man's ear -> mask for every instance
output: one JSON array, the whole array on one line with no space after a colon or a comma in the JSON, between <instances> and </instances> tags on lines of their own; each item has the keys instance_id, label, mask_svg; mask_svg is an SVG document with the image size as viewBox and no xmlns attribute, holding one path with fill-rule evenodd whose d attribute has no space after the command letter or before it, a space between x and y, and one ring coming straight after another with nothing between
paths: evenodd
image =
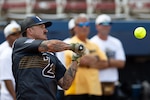
<instances>
[{"instance_id":1,"label":"man's ear","mask_svg":"<svg viewBox=\"0 0 150 100\"><path fill-rule=\"evenodd\" d=\"M27 28L26 31L27 36L32 36L32 29L31 28Z\"/></svg>"}]
</instances>

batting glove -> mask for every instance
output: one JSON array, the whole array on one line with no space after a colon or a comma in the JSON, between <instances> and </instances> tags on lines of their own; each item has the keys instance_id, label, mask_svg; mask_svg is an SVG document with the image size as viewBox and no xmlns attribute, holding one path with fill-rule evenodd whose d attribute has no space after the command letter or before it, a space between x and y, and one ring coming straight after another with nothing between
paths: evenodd
<instances>
[{"instance_id":1,"label":"batting glove","mask_svg":"<svg viewBox=\"0 0 150 100\"><path fill-rule=\"evenodd\" d=\"M85 50L85 48L82 44L76 43L72 43L70 44L71 46L71 50L74 52L78 55L83 55Z\"/></svg>"}]
</instances>

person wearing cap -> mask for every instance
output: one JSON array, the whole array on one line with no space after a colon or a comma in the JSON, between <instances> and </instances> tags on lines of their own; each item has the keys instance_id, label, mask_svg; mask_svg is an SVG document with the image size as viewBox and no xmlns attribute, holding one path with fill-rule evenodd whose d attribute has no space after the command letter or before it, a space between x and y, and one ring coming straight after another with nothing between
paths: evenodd
<instances>
[{"instance_id":1,"label":"person wearing cap","mask_svg":"<svg viewBox=\"0 0 150 100\"><path fill-rule=\"evenodd\" d=\"M103 69L102 68L99 72L99 77L100 83L102 83L103 94L102 98L104 98L101 100L119 100L116 97L116 85L117 85L119 81L118 68L123 68L125 65L125 61L126 59L124 50L123 46L121 42L118 38L111 36L110 32L111 32L112 21L111 17L105 14L101 14L103 15L99 15L96 19L95 22L97 33L97 34L90 39L92 41L98 45L106 54L108 58L108 63L109 63L107 68Z\"/></svg>"},{"instance_id":2,"label":"person wearing cap","mask_svg":"<svg viewBox=\"0 0 150 100\"><path fill-rule=\"evenodd\" d=\"M68 28L70 32L72 38L75 34L74 29L75 25L74 18L73 18L69 20L68 24Z\"/></svg>"},{"instance_id":3,"label":"person wearing cap","mask_svg":"<svg viewBox=\"0 0 150 100\"><path fill-rule=\"evenodd\" d=\"M88 37L90 30L90 24L89 19L86 14L82 13L81 13L75 17L75 28L74 26L75 35L70 39L69 43L79 43L83 44L86 48L85 53L79 60L80 63L79 64L78 71L74 80L73 83L69 89L65 91L65 100L100 100L100 95L101 97L102 92L100 88L101 86L99 83L98 77L98 72L100 68L107 66L107 58L104 52L101 51L96 44L91 42L88 38ZM72 56L72 52L68 51L65 51L65 63L67 67L71 64L72 59L71 54Z\"/></svg>"},{"instance_id":4,"label":"person wearing cap","mask_svg":"<svg viewBox=\"0 0 150 100\"><path fill-rule=\"evenodd\" d=\"M15 41L13 46L12 61L13 62L12 67L13 73L15 80L16 84L16 88L17 100L56 100L57 85L58 85L65 90L69 88L75 76L78 67L78 63L77 59L83 55L84 51L84 46L80 44L68 44L60 40L48 40L47 35L46 35L48 32L47 28L51 26L52 22L43 20L37 16L29 16L24 19L21 23L21 32L23 37L20 38ZM65 50L69 50L74 52L75 54L71 57L73 57L72 63L67 71L65 67L54 54L53 52L56 52L63 51Z\"/></svg>"},{"instance_id":5,"label":"person wearing cap","mask_svg":"<svg viewBox=\"0 0 150 100\"><path fill-rule=\"evenodd\" d=\"M7 47L8 46L8 42L6 40L0 44L0 56L1 56L1 54L3 54L3 51L5 51L5 47ZM1 80L0 80L0 90L1 90ZM1 91L0 91L0 94L1 94ZM0 95L0 98L1 98L1 95ZM1 99L0 99L1 100Z\"/></svg>"},{"instance_id":6,"label":"person wearing cap","mask_svg":"<svg viewBox=\"0 0 150 100\"><path fill-rule=\"evenodd\" d=\"M74 18L70 19L68 23L68 27L70 35L71 36L63 40L65 43L68 43L71 37L73 37L75 35L74 30L75 25L74 20ZM57 100L64 100L64 90L60 87L58 86L57 96ZM64 56L64 51L60 52L57 52L56 55L60 61L61 61L63 65L65 65Z\"/></svg>"},{"instance_id":7,"label":"person wearing cap","mask_svg":"<svg viewBox=\"0 0 150 100\"><path fill-rule=\"evenodd\" d=\"M0 72L1 88L1 100L16 100L15 87L15 82L12 72L12 61L11 57L12 53L12 46L14 41L21 36L21 32L20 34L21 29L20 25L14 21L13 21L4 28L4 35L6 39L7 43L7 47L6 45L0 57Z\"/></svg>"}]
</instances>

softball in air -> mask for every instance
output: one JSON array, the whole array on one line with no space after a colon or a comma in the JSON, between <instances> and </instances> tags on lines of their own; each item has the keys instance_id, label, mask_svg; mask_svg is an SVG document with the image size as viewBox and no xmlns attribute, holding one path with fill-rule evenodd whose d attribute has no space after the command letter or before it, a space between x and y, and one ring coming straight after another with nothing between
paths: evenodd
<instances>
[{"instance_id":1,"label":"softball in air","mask_svg":"<svg viewBox=\"0 0 150 100\"><path fill-rule=\"evenodd\" d=\"M134 36L138 39L143 39L146 35L146 29L143 27L137 27L134 31Z\"/></svg>"}]
</instances>

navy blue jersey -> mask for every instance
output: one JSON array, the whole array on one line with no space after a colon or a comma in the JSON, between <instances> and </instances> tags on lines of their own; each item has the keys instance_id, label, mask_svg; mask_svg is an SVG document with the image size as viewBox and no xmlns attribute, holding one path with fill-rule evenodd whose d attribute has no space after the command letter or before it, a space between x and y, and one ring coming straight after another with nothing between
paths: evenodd
<instances>
[{"instance_id":1,"label":"navy blue jersey","mask_svg":"<svg viewBox=\"0 0 150 100\"><path fill-rule=\"evenodd\" d=\"M12 68L16 83L16 86L17 100L56 100L56 97L57 83L60 78L62 78L66 70L63 64L59 61L57 57L51 53L45 52L47 53L40 53L38 50L39 45L40 45L43 40L39 40L31 39L24 37L23 37L16 40L13 46L12 63Z\"/></svg>"}]
</instances>

